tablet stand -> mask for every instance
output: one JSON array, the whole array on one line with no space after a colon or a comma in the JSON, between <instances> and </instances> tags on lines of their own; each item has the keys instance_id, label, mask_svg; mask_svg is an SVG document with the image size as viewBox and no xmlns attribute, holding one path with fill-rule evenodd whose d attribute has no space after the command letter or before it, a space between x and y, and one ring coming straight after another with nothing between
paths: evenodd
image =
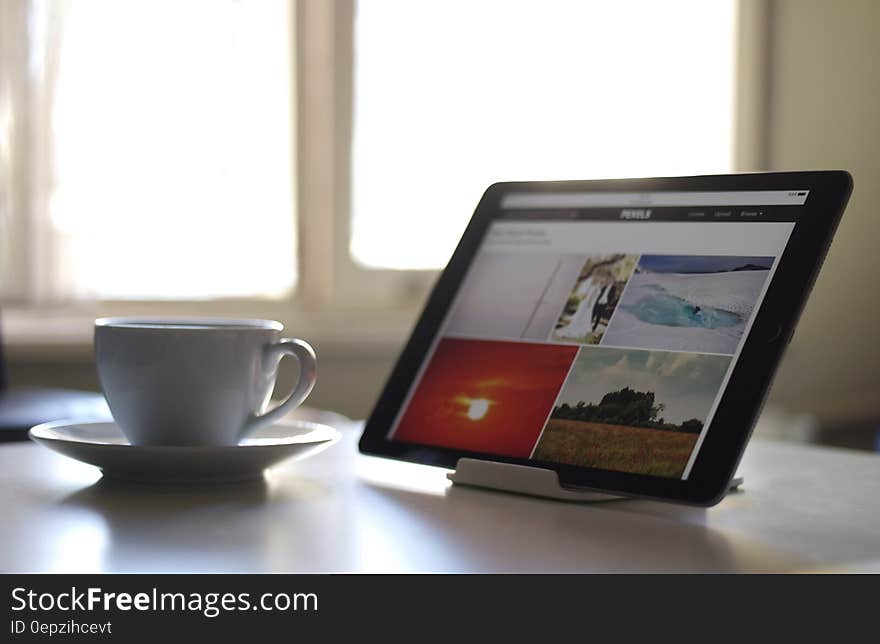
<instances>
[{"instance_id":1,"label":"tablet stand","mask_svg":"<svg viewBox=\"0 0 880 644\"><path fill-rule=\"evenodd\" d=\"M455 471L446 475L455 485L464 485L512 492L534 496L580 502L600 502L625 499L623 497L589 490L565 487L561 485L557 473L550 469L469 458L461 458L457 463ZM731 480L730 491L737 488L744 482L740 476Z\"/></svg>"}]
</instances>

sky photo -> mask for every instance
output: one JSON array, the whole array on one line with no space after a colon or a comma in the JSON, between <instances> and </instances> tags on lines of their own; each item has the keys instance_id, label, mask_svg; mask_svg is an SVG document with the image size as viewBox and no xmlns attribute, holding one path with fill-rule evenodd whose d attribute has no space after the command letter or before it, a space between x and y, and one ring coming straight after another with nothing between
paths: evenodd
<instances>
[{"instance_id":1,"label":"sky photo","mask_svg":"<svg viewBox=\"0 0 880 644\"><path fill-rule=\"evenodd\" d=\"M705 256L683 255L642 255L639 264L639 270L643 272L664 273L705 273L730 271L748 265L764 268L770 270L774 257L732 256Z\"/></svg>"},{"instance_id":2,"label":"sky photo","mask_svg":"<svg viewBox=\"0 0 880 644\"><path fill-rule=\"evenodd\" d=\"M578 349L576 346L454 339L445 338L439 343L394 434L394 440L526 458L530 455Z\"/></svg>"},{"instance_id":3,"label":"sky photo","mask_svg":"<svg viewBox=\"0 0 880 644\"><path fill-rule=\"evenodd\" d=\"M655 393L655 403L663 403L665 408L661 415L666 422L677 423L693 418L705 421L731 358L726 356L707 355L658 351L628 350L585 347L580 350L556 404L567 403L574 407L579 401L598 404L605 394L627 387L638 391Z\"/></svg>"}]
</instances>

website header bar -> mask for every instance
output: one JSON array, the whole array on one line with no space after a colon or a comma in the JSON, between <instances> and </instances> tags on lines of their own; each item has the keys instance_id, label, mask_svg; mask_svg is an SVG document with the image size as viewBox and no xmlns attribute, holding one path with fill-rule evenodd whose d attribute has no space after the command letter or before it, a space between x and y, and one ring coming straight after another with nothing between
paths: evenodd
<instances>
[{"instance_id":1,"label":"website header bar","mask_svg":"<svg viewBox=\"0 0 880 644\"><path fill-rule=\"evenodd\" d=\"M766 206L804 205L809 194L809 190L782 190L780 191L721 191L699 192L652 192L648 193L632 192L609 193L595 192L523 193L510 193L504 196L501 203L503 209L597 208L608 207L657 207L728 206Z\"/></svg>"}]
</instances>

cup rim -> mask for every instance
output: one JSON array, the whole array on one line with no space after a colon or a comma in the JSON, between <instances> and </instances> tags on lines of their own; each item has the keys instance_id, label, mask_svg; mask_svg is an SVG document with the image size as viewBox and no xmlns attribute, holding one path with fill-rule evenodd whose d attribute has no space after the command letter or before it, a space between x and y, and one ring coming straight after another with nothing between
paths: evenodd
<instances>
[{"instance_id":1,"label":"cup rim","mask_svg":"<svg viewBox=\"0 0 880 644\"><path fill-rule=\"evenodd\" d=\"M283 324L275 320L261 319L209 317L106 317L95 319L95 328L104 328L142 330L208 331L251 330L262 330L283 331Z\"/></svg>"}]
</instances>

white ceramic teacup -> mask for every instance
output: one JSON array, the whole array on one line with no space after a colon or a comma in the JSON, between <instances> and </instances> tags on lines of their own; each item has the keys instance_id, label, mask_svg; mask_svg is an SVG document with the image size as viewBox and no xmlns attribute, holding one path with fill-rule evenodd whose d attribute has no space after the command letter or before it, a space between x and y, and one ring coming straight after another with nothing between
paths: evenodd
<instances>
[{"instance_id":1,"label":"white ceramic teacup","mask_svg":"<svg viewBox=\"0 0 880 644\"><path fill-rule=\"evenodd\" d=\"M104 393L115 420L132 445L234 445L252 431L274 422L303 402L313 388L316 377L316 360L314 350L303 340L281 338L282 326L279 322L253 319L242 320L199 318L162 319L130 318L103 318L96 320L94 341L97 370ZM300 366L299 381L291 394L272 410L265 411L273 390L279 362L284 355L295 356Z\"/></svg>"}]
</instances>

